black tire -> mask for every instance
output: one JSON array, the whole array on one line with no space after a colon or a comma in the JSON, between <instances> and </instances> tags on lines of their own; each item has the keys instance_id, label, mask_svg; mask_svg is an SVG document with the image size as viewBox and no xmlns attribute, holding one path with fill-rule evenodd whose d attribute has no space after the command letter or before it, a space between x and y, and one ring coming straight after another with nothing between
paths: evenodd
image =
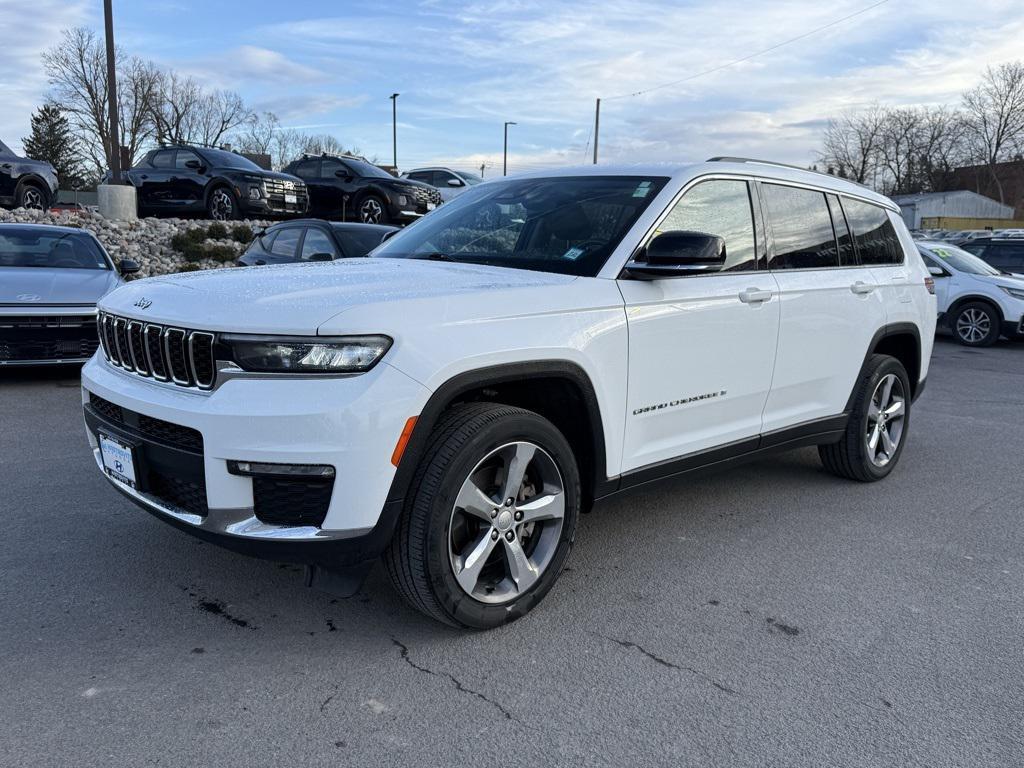
<instances>
[{"instance_id":1,"label":"black tire","mask_svg":"<svg viewBox=\"0 0 1024 768\"><path fill-rule=\"evenodd\" d=\"M441 622L460 628L490 629L516 620L539 603L555 583L572 548L580 504L580 480L575 458L566 438L547 420L533 412L510 406L482 403L457 406L444 414L434 429L411 484L394 537L382 558L396 590L412 607ZM552 541L553 556L534 583L520 594L496 605L476 599L459 585L450 556L450 529L457 494L483 458L513 441L528 441L540 447L559 469L564 497L564 518Z\"/></svg>"},{"instance_id":2,"label":"black tire","mask_svg":"<svg viewBox=\"0 0 1024 768\"><path fill-rule=\"evenodd\" d=\"M380 224L388 224L390 220L388 213L387 203L383 199L376 195L370 194L361 199L356 209L356 216L361 223Z\"/></svg>"},{"instance_id":3,"label":"black tire","mask_svg":"<svg viewBox=\"0 0 1024 768\"><path fill-rule=\"evenodd\" d=\"M862 482L872 482L884 479L894 468L900 459L909 432L911 409L911 390L909 378L903 365L894 357L874 353L869 360L865 372L857 383L853 401L853 408L843 437L837 443L818 446L819 456L826 470L837 476ZM870 458L869 433L872 400L880 383L890 375L895 375L899 381L904 407L901 429L895 449L884 465L880 466Z\"/></svg>"},{"instance_id":4,"label":"black tire","mask_svg":"<svg viewBox=\"0 0 1024 768\"><path fill-rule=\"evenodd\" d=\"M210 191L207 200L207 214L209 219L219 221L229 221L239 219L241 214L238 198L228 186L219 186Z\"/></svg>"},{"instance_id":5,"label":"black tire","mask_svg":"<svg viewBox=\"0 0 1024 768\"><path fill-rule=\"evenodd\" d=\"M37 184L31 182L27 182L18 187L15 204L15 208L26 208L47 211L49 207L48 193L42 187Z\"/></svg>"},{"instance_id":6,"label":"black tire","mask_svg":"<svg viewBox=\"0 0 1024 768\"><path fill-rule=\"evenodd\" d=\"M957 342L965 346L978 347L987 347L995 343L999 339L1001 322L998 311L990 304L982 301L972 301L961 305L950 319L950 327Z\"/></svg>"}]
</instances>

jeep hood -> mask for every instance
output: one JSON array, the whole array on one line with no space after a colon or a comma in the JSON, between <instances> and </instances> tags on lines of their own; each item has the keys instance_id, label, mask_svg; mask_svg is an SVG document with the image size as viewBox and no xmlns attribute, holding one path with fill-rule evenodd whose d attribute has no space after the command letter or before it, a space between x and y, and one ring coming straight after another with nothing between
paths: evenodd
<instances>
[{"instance_id":1,"label":"jeep hood","mask_svg":"<svg viewBox=\"0 0 1024 768\"><path fill-rule=\"evenodd\" d=\"M187 328L226 332L313 335L324 322L356 307L387 304L389 313L401 313L403 303L522 288L565 285L576 279L572 276L479 265L400 259L356 258L319 263L234 268L176 274L134 281L106 296L99 308L118 314Z\"/></svg>"}]
</instances>

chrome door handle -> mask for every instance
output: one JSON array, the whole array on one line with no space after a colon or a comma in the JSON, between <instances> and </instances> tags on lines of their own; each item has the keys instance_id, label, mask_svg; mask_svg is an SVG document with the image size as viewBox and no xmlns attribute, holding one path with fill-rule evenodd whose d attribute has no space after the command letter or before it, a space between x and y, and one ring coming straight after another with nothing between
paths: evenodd
<instances>
[{"instance_id":1,"label":"chrome door handle","mask_svg":"<svg viewBox=\"0 0 1024 768\"><path fill-rule=\"evenodd\" d=\"M738 297L741 302L749 304L765 302L771 298L772 294L772 290L765 290L754 288L749 288L739 293Z\"/></svg>"},{"instance_id":2,"label":"chrome door handle","mask_svg":"<svg viewBox=\"0 0 1024 768\"><path fill-rule=\"evenodd\" d=\"M854 294L863 295L869 294L875 290L875 286L866 283L862 281L857 281L849 287Z\"/></svg>"}]
</instances>

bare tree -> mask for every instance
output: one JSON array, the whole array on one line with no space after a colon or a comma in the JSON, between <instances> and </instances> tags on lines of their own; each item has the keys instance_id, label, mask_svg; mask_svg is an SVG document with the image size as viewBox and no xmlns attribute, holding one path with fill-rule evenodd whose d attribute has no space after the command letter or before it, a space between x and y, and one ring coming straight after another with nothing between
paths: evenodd
<instances>
[{"instance_id":1,"label":"bare tree","mask_svg":"<svg viewBox=\"0 0 1024 768\"><path fill-rule=\"evenodd\" d=\"M996 164L1005 159L1024 142L1024 63L1019 61L987 68L981 84L963 94L963 101L970 147L975 160L988 165L994 183L997 189L1001 203L1005 202L1003 188L995 168Z\"/></svg>"},{"instance_id":2,"label":"bare tree","mask_svg":"<svg viewBox=\"0 0 1024 768\"><path fill-rule=\"evenodd\" d=\"M171 70L159 72L156 86L153 90L148 107L149 115L154 126L155 138L162 143L188 142L197 130L197 111L204 96L201 88L193 78L181 75Z\"/></svg>"},{"instance_id":3,"label":"bare tree","mask_svg":"<svg viewBox=\"0 0 1024 768\"><path fill-rule=\"evenodd\" d=\"M99 174L107 167L109 154L108 87L104 44L92 30L80 27L64 31L61 42L43 54L43 62L53 89L52 98L67 114L72 127ZM156 72L151 65L135 57L127 58L117 50L116 59L118 86L119 126L122 144L128 148L130 159L133 163L151 134L151 125L146 115Z\"/></svg>"},{"instance_id":4,"label":"bare tree","mask_svg":"<svg viewBox=\"0 0 1024 768\"><path fill-rule=\"evenodd\" d=\"M204 94L197 104L194 119L194 135L190 136L189 140L212 146L217 146L227 134L251 120L252 112L245 104L240 95L233 91L215 90Z\"/></svg>"},{"instance_id":5,"label":"bare tree","mask_svg":"<svg viewBox=\"0 0 1024 768\"><path fill-rule=\"evenodd\" d=\"M866 184L872 180L879 163L879 148L883 119L883 111L877 104L862 112L848 112L835 119L830 120L825 135L821 160L839 175L850 178L859 183Z\"/></svg>"},{"instance_id":6,"label":"bare tree","mask_svg":"<svg viewBox=\"0 0 1024 768\"><path fill-rule=\"evenodd\" d=\"M318 134L305 136L303 140L302 147L302 151L312 154L331 154L335 155L348 154L349 152L339 140L334 136L330 134Z\"/></svg>"}]
</instances>

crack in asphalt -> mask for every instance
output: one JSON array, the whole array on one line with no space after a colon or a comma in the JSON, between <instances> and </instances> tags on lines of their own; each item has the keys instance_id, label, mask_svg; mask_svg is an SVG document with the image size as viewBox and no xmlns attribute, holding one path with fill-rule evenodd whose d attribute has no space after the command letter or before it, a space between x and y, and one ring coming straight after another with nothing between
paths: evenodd
<instances>
[{"instance_id":1,"label":"crack in asphalt","mask_svg":"<svg viewBox=\"0 0 1024 768\"><path fill-rule=\"evenodd\" d=\"M731 695L740 695L738 691L724 684L717 681L702 671L687 665L679 665L665 659L649 651L637 643L603 635L597 635L624 648L638 651L648 658L663 666L680 671L685 671L705 680L718 690Z\"/></svg>"},{"instance_id":2,"label":"crack in asphalt","mask_svg":"<svg viewBox=\"0 0 1024 768\"><path fill-rule=\"evenodd\" d=\"M516 720L512 713L497 701L491 699L482 693L466 686L452 674L444 672L438 672L425 667L418 664L411 659L409 647L392 636L392 643L400 649L401 658L410 666L421 673L449 679L459 692L467 693L484 701L496 708L508 720L512 721Z\"/></svg>"}]
</instances>

